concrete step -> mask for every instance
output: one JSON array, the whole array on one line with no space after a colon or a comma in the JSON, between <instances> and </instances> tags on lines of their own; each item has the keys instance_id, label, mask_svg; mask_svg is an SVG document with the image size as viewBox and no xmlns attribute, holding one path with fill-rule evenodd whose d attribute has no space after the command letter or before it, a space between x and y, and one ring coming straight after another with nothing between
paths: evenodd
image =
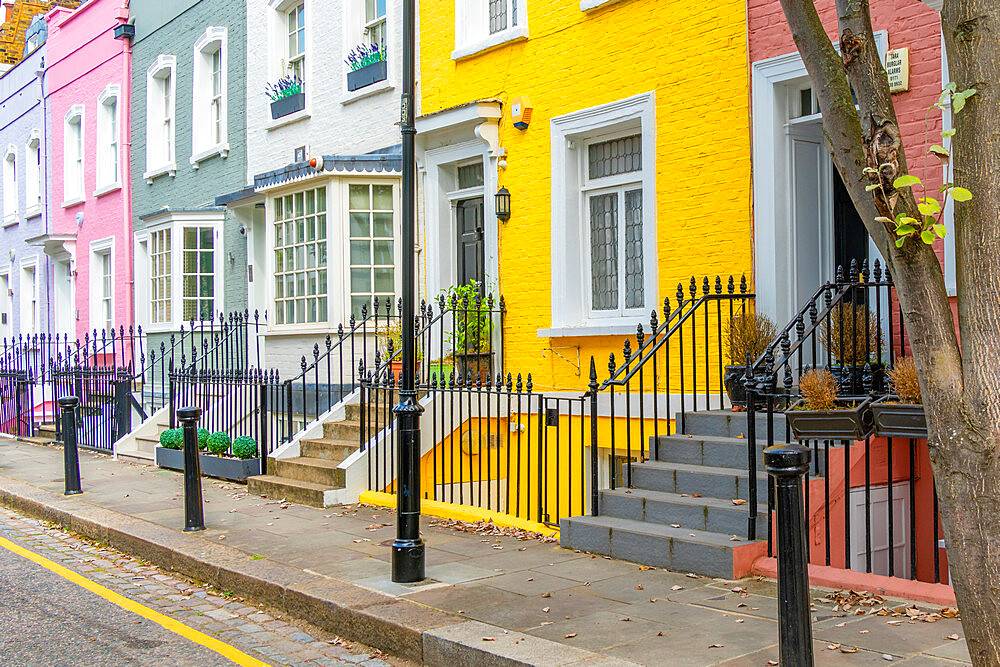
<instances>
[{"instance_id":1,"label":"concrete step","mask_svg":"<svg viewBox=\"0 0 1000 667\"><path fill-rule=\"evenodd\" d=\"M266 496L270 498L284 499L290 502L321 508L325 506L324 501L325 492L329 487L323 484L285 478L272 475L262 475L248 478L248 491L254 494Z\"/></svg>"},{"instance_id":2,"label":"concrete step","mask_svg":"<svg viewBox=\"0 0 1000 667\"><path fill-rule=\"evenodd\" d=\"M648 522L668 526L676 524L682 527L732 535L746 535L748 530L749 505L733 505L732 499L696 498L670 493L639 489L627 489L620 488L613 490L602 490L599 497L600 515ZM766 502L758 505L758 515L756 524L759 536L766 532Z\"/></svg>"},{"instance_id":3,"label":"concrete step","mask_svg":"<svg viewBox=\"0 0 1000 667\"><path fill-rule=\"evenodd\" d=\"M300 441L300 452L301 456L340 463L359 448L359 442L352 440L336 440L322 438L324 439L304 439Z\"/></svg>"},{"instance_id":4,"label":"concrete step","mask_svg":"<svg viewBox=\"0 0 1000 667\"><path fill-rule=\"evenodd\" d=\"M360 421L354 420L345 420L341 421L324 422L323 427L324 439L335 440L343 440L352 441L360 444L361 428Z\"/></svg>"},{"instance_id":5,"label":"concrete step","mask_svg":"<svg viewBox=\"0 0 1000 667\"><path fill-rule=\"evenodd\" d=\"M732 540L730 535L688 528L676 528L666 525L609 516L564 518L560 523L560 542L561 546L683 572L692 572L710 576L734 578L734 549L752 543L744 539Z\"/></svg>"},{"instance_id":6,"label":"concrete step","mask_svg":"<svg viewBox=\"0 0 1000 667\"><path fill-rule=\"evenodd\" d=\"M119 450L115 453L120 460L125 460L137 463L149 464L155 462L155 455L151 452L141 450L133 449L131 450Z\"/></svg>"},{"instance_id":7,"label":"concrete step","mask_svg":"<svg viewBox=\"0 0 1000 667\"><path fill-rule=\"evenodd\" d=\"M715 436L730 438L748 437L748 421L746 412L735 413L727 410L714 410L710 411L688 412L682 417L679 412L676 416L676 428L679 433L708 437ZM776 409L774 416L774 442L786 442L786 425L783 413ZM767 425L766 415L758 411L755 418L757 441L766 443Z\"/></svg>"},{"instance_id":8,"label":"concrete step","mask_svg":"<svg viewBox=\"0 0 1000 667\"><path fill-rule=\"evenodd\" d=\"M747 454L748 442L746 438L730 438L718 436L673 435L675 436L660 436L658 448L653 450L657 461L669 463L679 463L746 470L748 466ZM763 451L766 447L766 442L758 441L756 452L757 470L764 471ZM818 456L819 470L825 470L823 463L824 450L820 448L818 452L813 451L814 457Z\"/></svg>"},{"instance_id":9,"label":"concrete step","mask_svg":"<svg viewBox=\"0 0 1000 667\"><path fill-rule=\"evenodd\" d=\"M295 480L322 485L326 488L345 488L345 470L337 468L339 462L305 456L280 459L268 458L267 467L268 475L288 480Z\"/></svg>"},{"instance_id":10,"label":"concrete step","mask_svg":"<svg viewBox=\"0 0 1000 667\"><path fill-rule=\"evenodd\" d=\"M737 498L748 499L748 472L734 468L715 467L676 463L667 463L656 461L651 461L644 463L633 463L632 487L642 489L681 494L698 494L699 496L727 500ZM767 473L758 471L756 482L758 499L766 498L767 486Z\"/></svg>"}]
</instances>

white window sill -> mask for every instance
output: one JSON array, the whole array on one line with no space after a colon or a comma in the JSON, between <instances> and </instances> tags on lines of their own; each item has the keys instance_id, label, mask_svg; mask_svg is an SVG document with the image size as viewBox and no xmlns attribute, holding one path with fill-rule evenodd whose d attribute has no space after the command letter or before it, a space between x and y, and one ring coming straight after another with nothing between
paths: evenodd
<instances>
[{"instance_id":1,"label":"white window sill","mask_svg":"<svg viewBox=\"0 0 1000 667\"><path fill-rule=\"evenodd\" d=\"M2 221L2 227L8 227L13 226L18 224L20 220L19 215L16 213L3 216Z\"/></svg>"},{"instance_id":2,"label":"white window sill","mask_svg":"<svg viewBox=\"0 0 1000 667\"><path fill-rule=\"evenodd\" d=\"M643 322L639 319L632 320L616 318L608 323L591 322L574 326L558 326L537 330L537 337L544 338L588 337L595 336L629 336L635 334L637 325ZM648 321L643 323L645 331L648 327Z\"/></svg>"},{"instance_id":3,"label":"white window sill","mask_svg":"<svg viewBox=\"0 0 1000 667\"><path fill-rule=\"evenodd\" d=\"M515 26L489 36L485 39L458 47L452 52L451 56L452 60L458 60L476 55L509 43L526 40L529 35L527 26Z\"/></svg>"},{"instance_id":4,"label":"white window sill","mask_svg":"<svg viewBox=\"0 0 1000 667\"><path fill-rule=\"evenodd\" d=\"M392 91L394 87L388 78L357 90L348 92L344 94L340 101L341 105L348 105L358 100L366 98L383 92Z\"/></svg>"},{"instance_id":5,"label":"white window sill","mask_svg":"<svg viewBox=\"0 0 1000 667\"><path fill-rule=\"evenodd\" d=\"M148 184L152 185L154 179L160 176L167 175L174 178L176 175L176 162L171 162L171 163L147 170L143 175L143 177Z\"/></svg>"},{"instance_id":6,"label":"white window sill","mask_svg":"<svg viewBox=\"0 0 1000 667\"><path fill-rule=\"evenodd\" d=\"M306 108L283 117L276 119L268 119L265 124L265 129L269 131L308 119L310 118L309 107L307 106Z\"/></svg>"},{"instance_id":7,"label":"white window sill","mask_svg":"<svg viewBox=\"0 0 1000 667\"><path fill-rule=\"evenodd\" d=\"M93 194L96 197L100 197L104 195L121 189L121 183L111 183L102 186L96 189Z\"/></svg>"},{"instance_id":8,"label":"white window sill","mask_svg":"<svg viewBox=\"0 0 1000 667\"><path fill-rule=\"evenodd\" d=\"M25 220L40 216L42 213L42 209L40 205L36 206L30 207L25 211Z\"/></svg>"},{"instance_id":9,"label":"white window sill","mask_svg":"<svg viewBox=\"0 0 1000 667\"><path fill-rule=\"evenodd\" d=\"M211 147L195 154L189 159L190 163L194 169L198 169L201 162L217 155L226 159L230 151L229 143L225 142Z\"/></svg>"},{"instance_id":10,"label":"white window sill","mask_svg":"<svg viewBox=\"0 0 1000 667\"><path fill-rule=\"evenodd\" d=\"M622 1L620 0L580 0L580 10L585 12L591 10L607 5L610 5Z\"/></svg>"},{"instance_id":11,"label":"white window sill","mask_svg":"<svg viewBox=\"0 0 1000 667\"><path fill-rule=\"evenodd\" d=\"M75 206L84 202L86 198L83 196L77 196L65 200L61 203L61 207L65 209Z\"/></svg>"},{"instance_id":12,"label":"white window sill","mask_svg":"<svg viewBox=\"0 0 1000 667\"><path fill-rule=\"evenodd\" d=\"M286 324L282 325L274 325L261 333L266 336L321 336L330 333L330 329L333 325L324 326L324 323L309 323L305 324L290 325Z\"/></svg>"}]
</instances>

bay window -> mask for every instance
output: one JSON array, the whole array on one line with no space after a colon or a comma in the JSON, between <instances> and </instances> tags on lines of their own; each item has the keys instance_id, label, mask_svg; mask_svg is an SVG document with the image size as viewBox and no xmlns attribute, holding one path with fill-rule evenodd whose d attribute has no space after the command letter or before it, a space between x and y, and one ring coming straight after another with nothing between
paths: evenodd
<instances>
[{"instance_id":1,"label":"bay window","mask_svg":"<svg viewBox=\"0 0 1000 667\"><path fill-rule=\"evenodd\" d=\"M151 322L155 324L169 323L171 319L171 228L156 230L150 234L149 240L151 315Z\"/></svg>"},{"instance_id":2,"label":"bay window","mask_svg":"<svg viewBox=\"0 0 1000 667\"><path fill-rule=\"evenodd\" d=\"M367 313L372 314L375 297L382 303L387 299L392 302L395 289L394 266L394 236L393 189L391 184L353 184L348 185L349 196L350 310L360 320L363 305L367 304Z\"/></svg>"},{"instance_id":3,"label":"bay window","mask_svg":"<svg viewBox=\"0 0 1000 667\"><path fill-rule=\"evenodd\" d=\"M182 317L184 321L212 319L214 311L215 279L214 256L214 229L210 227L184 227L183 232L182 282Z\"/></svg>"},{"instance_id":4,"label":"bay window","mask_svg":"<svg viewBox=\"0 0 1000 667\"><path fill-rule=\"evenodd\" d=\"M277 197L273 201L274 259L274 320L277 325L326 322L328 318L327 280L328 261L327 242L326 187L312 189Z\"/></svg>"}]
</instances>

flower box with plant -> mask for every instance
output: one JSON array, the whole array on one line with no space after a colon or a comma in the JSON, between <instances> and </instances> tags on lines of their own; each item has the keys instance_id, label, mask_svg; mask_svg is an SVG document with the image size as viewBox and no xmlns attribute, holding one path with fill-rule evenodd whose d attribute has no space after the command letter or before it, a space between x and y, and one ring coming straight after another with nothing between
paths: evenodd
<instances>
[{"instance_id":1,"label":"flower box with plant","mask_svg":"<svg viewBox=\"0 0 1000 667\"><path fill-rule=\"evenodd\" d=\"M481 284L472 279L468 284L449 288L446 297L447 303L454 304L452 315L454 321L453 330L446 335L450 338L456 369L456 380L489 382L492 376L493 359L494 355L492 337L494 326L492 310L481 296Z\"/></svg>"},{"instance_id":2,"label":"flower box with plant","mask_svg":"<svg viewBox=\"0 0 1000 667\"><path fill-rule=\"evenodd\" d=\"M872 434L874 420L872 414L870 398L839 398L837 381L828 370L814 369L803 374L799 379L799 391L801 398L784 413L795 438L799 440L861 440Z\"/></svg>"},{"instance_id":3,"label":"flower box with plant","mask_svg":"<svg viewBox=\"0 0 1000 667\"><path fill-rule=\"evenodd\" d=\"M348 91L355 91L387 78L386 45L361 44L351 51L345 61L350 68L347 77Z\"/></svg>"},{"instance_id":4,"label":"flower box with plant","mask_svg":"<svg viewBox=\"0 0 1000 667\"><path fill-rule=\"evenodd\" d=\"M927 426L914 359L910 357L897 359L895 366L887 372L894 394L881 397L872 404L875 427L875 433L880 436L927 439Z\"/></svg>"},{"instance_id":5,"label":"flower box with plant","mask_svg":"<svg viewBox=\"0 0 1000 667\"><path fill-rule=\"evenodd\" d=\"M303 82L297 75L287 75L282 77L275 83L269 83L265 90L266 95L270 98L271 102L270 106L272 119L277 119L304 109L305 96L303 90Z\"/></svg>"},{"instance_id":6,"label":"flower box with plant","mask_svg":"<svg viewBox=\"0 0 1000 667\"><path fill-rule=\"evenodd\" d=\"M746 360L756 361L764 353L767 347L777 337L777 328L771 319L761 313L749 312L732 318L727 329L727 344L729 351L730 365L725 366L724 387L733 407L745 407L747 399L744 381L746 373Z\"/></svg>"},{"instance_id":7,"label":"flower box with plant","mask_svg":"<svg viewBox=\"0 0 1000 667\"><path fill-rule=\"evenodd\" d=\"M877 361L880 348L879 326L875 316L864 304L851 302L839 303L830 310L829 318L820 323L820 342L828 348L834 363L830 369L837 381L839 393L844 396L856 396L864 394L866 385L865 370L866 364L871 370L870 385L873 391L880 391L884 383L884 369Z\"/></svg>"},{"instance_id":8,"label":"flower box with plant","mask_svg":"<svg viewBox=\"0 0 1000 667\"><path fill-rule=\"evenodd\" d=\"M205 429L198 429L199 449L199 464L203 475L241 482L245 482L248 477L261 474L261 460L256 442L250 436L241 436L233 440L224 432L211 433ZM159 467L180 471L184 471L183 433L182 429L166 429L160 436L160 445L156 449L156 462Z\"/></svg>"}]
</instances>

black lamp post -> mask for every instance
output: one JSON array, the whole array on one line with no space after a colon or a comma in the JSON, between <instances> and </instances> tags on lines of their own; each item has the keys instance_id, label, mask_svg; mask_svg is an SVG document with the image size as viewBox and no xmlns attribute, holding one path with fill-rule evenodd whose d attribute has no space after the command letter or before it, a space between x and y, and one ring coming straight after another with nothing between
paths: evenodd
<instances>
[{"instance_id":1,"label":"black lamp post","mask_svg":"<svg viewBox=\"0 0 1000 667\"><path fill-rule=\"evenodd\" d=\"M414 146L415 134L415 18L415 0L403 0L403 74L401 102L402 168L402 310L401 314L402 366L398 405L394 409L398 428L397 451L397 534L392 546L392 582L413 583L425 579L425 549L419 534L420 506L419 472L420 442L419 424L422 408L417 401L415 387L415 316L416 288L414 252L415 248L415 229L416 171Z\"/></svg>"},{"instance_id":2,"label":"black lamp post","mask_svg":"<svg viewBox=\"0 0 1000 667\"><path fill-rule=\"evenodd\" d=\"M503 222L507 222L511 216L511 194L507 188L501 187L495 195L495 207L496 217Z\"/></svg>"}]
</instances>

